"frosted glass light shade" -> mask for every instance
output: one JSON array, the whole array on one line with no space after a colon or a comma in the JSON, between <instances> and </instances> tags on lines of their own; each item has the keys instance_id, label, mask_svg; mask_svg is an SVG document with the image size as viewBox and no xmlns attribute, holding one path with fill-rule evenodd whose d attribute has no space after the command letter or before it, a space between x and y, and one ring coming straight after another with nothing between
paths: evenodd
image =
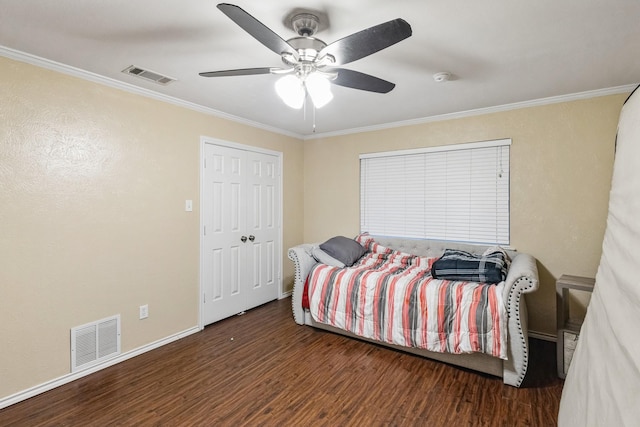
<instances>
[{"instance_id":1,"label":"frosted glass light shade","mask_svg":"<svg viewBox=\"0 0 640 427\"><path fill-rule=\"evenodd\" d=\"M305 90L301 80L297 76L291 75L287 75L277 80L275 84L276 94L290 107L296 109L302 108L305 96Z\"/></svg>"},{"instance_id":2,"label":"frosted glass light shade","mask_svg":"<svg viewBox=\"0 0 640 427\"><path fill-rule=\"evenodd\" d=\"M327 78L316 73L312 73L305 78L305 86L316 108L321 108L332 100L333 96L330 87L330 83Z\"/></svg>"}]
</instances>

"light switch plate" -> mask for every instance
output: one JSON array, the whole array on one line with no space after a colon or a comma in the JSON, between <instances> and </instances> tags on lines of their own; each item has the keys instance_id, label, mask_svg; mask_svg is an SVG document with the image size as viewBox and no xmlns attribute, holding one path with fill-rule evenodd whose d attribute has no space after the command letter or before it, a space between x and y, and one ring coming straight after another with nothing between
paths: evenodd
<instances>
[{"instance_id":1,"label":"light switch plate","mask_svg":"<svg viewBox=\"0 0 640 427\"><path fill-rule=\"evenodd\" d=\"M192 200L186 200L185 203L185 211L190 212L194 209L193 208Z\"/></svg>"}]
</instances>

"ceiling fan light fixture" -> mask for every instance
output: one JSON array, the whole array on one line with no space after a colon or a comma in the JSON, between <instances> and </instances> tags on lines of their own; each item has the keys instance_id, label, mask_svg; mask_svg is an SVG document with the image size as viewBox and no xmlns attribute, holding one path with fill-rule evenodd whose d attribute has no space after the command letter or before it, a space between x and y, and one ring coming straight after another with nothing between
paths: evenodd
<instances>
[{"instance_id":1,"label":"ceiling fan light fixture","mask_svg":"<svg viewBox=\"0 0 640 427\"><path fill-rule=\"evenodd\" d=\"M331 101L333 99L333 95L331 91L330 83L328 79L319 73L310 73L305 80L305 86L313 103L316 108L321 108Z\"/></svg>"},{"instance_id":2,"label":"ceiling fan light fixture","mask_svg":"<svg viewBox=\"0 0 640 427\"><path fill-rule=\"evenodd\" d=\"M314 36L320 28L320 20L317 14L306 12L296 13L292 18L292 26L298 36L285 40L277 34L240 7L229 3L221 3L216 6L246 32L269 49L280 56L282 61L289 67L285 69L271 67L251 68L205 72L199 74L204 77L214 77L269 74L295 73L280 78L275 84L276 93L289 106L296 109L302 108L305 104L308 94L314 109L323 107L333 99L330 87L331 83L344 87L379 93L387 93L394 88L395 84L367 74L347 69L333 67L348 64L394 45L412 35L412 28L405 20L398 18L365 29L328 44Z\"/></svg>"},{"instance_id":3,"label":"ceiling fan light fixture","mask_svg":"<svg viewBox=\"0 0 640 427\"><path fill-rule=\"evenodd\" d=\"M275 89L277 94L284 102L288 106L295 109L301 109L304 103L305 93L305 89L301 80L297 76L291 75L286 75L277 80L275 84Z\"/></svg>"}]
</instances>

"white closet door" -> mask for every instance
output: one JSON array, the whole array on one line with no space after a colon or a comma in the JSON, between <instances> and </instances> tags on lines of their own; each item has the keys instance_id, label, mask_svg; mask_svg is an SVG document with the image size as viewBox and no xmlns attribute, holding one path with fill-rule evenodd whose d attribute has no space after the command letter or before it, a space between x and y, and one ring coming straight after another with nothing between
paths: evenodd
<instances>
[{"instance_id":1,"label":"white closet door","mask_svg":"<svg viewBox=\"0 0 640 427\"><path fill-rule=\"evenodd\" d=\"M209 324L278 298L279 250L278 204L279 192L277 174L279 164L276 156L217 145L205 144L204 153L202 204L203 213L202 296L203 324Z\"/></svg>"},{"instance_id":2,"label":"white closet door","mask_svg":"<svg viewBox=\"0 0 640 427\"><path fill-rule=\"evenodd\" d=\"M247 182L248 195L247 206L247 219L246 228L248 235L248 250L246 264L250 269L248 273L249 287L247 292L251 308L277 298L277 267L276 262L280 249L278 239L279 233L276 214L278 195L278 180L277 176L278 164L278 157L248 151L247 161L248 165Z\"/></svg>"}]
</instances>

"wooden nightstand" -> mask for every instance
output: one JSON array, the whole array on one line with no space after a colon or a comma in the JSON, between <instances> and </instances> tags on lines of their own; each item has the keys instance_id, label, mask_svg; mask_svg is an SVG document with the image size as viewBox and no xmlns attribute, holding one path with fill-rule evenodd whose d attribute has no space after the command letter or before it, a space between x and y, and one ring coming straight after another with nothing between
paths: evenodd
<instances>
[{"instance_id":1,"label":"wooden nightstand","mask_svg":"<svg viewBox=\"0 0 640 427\"><path fill-rule=\"evenodd\" d=\"M571 318L569 308L569 290L575 290L588 292L592 292L594 288L595 279L577 276L563 275L556 282L557 327L557 369L559 378L565 378L576 346L579 335L582 322Z\"/></svg>"}]
</instances>

